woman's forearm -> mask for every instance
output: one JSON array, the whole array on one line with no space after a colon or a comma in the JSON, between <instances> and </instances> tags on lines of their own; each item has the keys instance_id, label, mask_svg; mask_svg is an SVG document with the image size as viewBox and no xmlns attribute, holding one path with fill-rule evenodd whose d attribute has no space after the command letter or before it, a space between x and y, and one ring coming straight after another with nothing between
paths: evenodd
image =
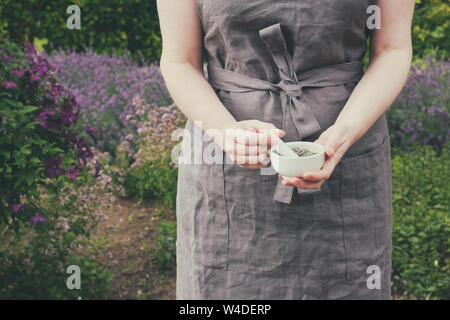
<instances>
[{"instance_id":1,"label":"woman's forearm","mask_svg":"<svg viewBox=\"0 0 450 320\"><path fill-rule=\"evenodd\" d=\"M203 130L216 129L223 131L225 127L230 126L236 121L233 117L221 102L213 89L203 75L202 71L187 62L165 62L161 60L161 71L169 92L178 108L192 121L201 121Z\"/></svg>"},{"instance_id":2,"label":"woman's forearm","mask_svg":"<svg viewBox=\"0 0 450 320\"><path fill-rule=\"evenodd\" d=\"M411 52L406 49L393 49L384 51L373 58L366 72L354 90L348 101L336 120L335 124L345 128L347 133L347 137L350 141L350 145L357 141L390 106L401 90L407 78L410 67L411 59Z\"/></svg>"}]
</instances>

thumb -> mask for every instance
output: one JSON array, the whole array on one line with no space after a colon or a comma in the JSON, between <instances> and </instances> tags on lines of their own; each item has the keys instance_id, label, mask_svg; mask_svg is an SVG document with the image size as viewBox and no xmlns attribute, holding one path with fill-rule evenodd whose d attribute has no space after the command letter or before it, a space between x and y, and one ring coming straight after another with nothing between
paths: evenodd
<instances>
[{"instance_id":1,"label":"thumb","mask_svg":"<svg viewBox=\"0 0 450 320\"><path fill-rule=\"evenodd\" d=\"M336 143L331 139L321 139L321 137L320 137L313 142L322 145L324 148L325 154L329 157L333 156L335 153L337 149L337 143Z\"/></svg>"},{"instance_id":2,"label":"thumb","mask_svg":"<svg viewBox=\"0 0 450 320\"><path fill-rule=\"evenodd\" d=\"M328 139L324 147L325 148L325 152L329 157L333 156L336 152L339 146L338 142L333 139Z\"/></svg>"}]
</instances>

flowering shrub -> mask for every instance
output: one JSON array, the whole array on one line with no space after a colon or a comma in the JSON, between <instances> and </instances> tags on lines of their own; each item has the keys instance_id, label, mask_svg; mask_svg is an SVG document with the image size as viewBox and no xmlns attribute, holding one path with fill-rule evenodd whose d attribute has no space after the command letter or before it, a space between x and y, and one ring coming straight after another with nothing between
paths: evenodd
<instances>
[{"instance_id":1,"label":"flowering shrub","mask_svg":"<svg viewBox=\"0 0 450 320\"><path fill-rule=\"evenodd\" d=\"M129 168L130 156L133 152L131 149L123 149L124 144L129 144L128 141L125 141L117 147L116 155L113 160L111 156L107 151L101 152L92 148L93 156L90 163L92 169L91 174L98 180L98 184L107 189L111 198L104 199L110 203L114 200L116 196L121 197L125 197L126 195L123 186L126 174L126 168ZM86 190L87 194L91 194L89 190Z\"/></svg>"},{"instance_id":2,"label":"flowering shrub","mask_svg":"<svg viewBox=\"0 0 450 320\"><path fill-rule=\"evenodd\" d=\"M93 134L89 140L99 150L114 153L116 148L125 138L128 134L136 134L137 125L126 118L133 113L132 98L137 95L157 106L170 104L171 100L158 66L147 64L144 60L141 67L129 54L118 56L94 53L91 49L86 49L86 53L76 53L72 51L57 51L47 58L59 68L59 75L61 80L74 95L81 107L81 115L85 124L91 127L89 133Z\"/></svg>"},{"instance_id":3,"label":"flowering shrub","mask_svg":"<svg viewBox=\"0 0 450 320\"><path fill-rule=\"evenodd\" d=\"M115 276L102 266L96 263L95 258L87 254L88 238L99 221L107 219L106 210L110 209L116 199L112 194L109 180L105 178L104 172L96 167L96 159L90 159L86 166L89 171L84 170L74 182L67 180L50 178L46 179L47 186L39 188L40 196L39 207L46 213L46 217L35 219L35 224L21 228L19 232L15 232L7 227L1 229L2 237L0 244L0 299L76 299L80 297L84 299L92 299L107 298L111 288L110 282ZM66 286L66 280L68 276L66 270L69 265L76 265L80 267L82 275L82 283L81 290L69 290Z\"/></svg>"},{"instance_id":4,"label":"flowering shrub","mask_svg":"<svg viewBox=\"0 0 450 320\"><path fill-rule=\"evenodd\" d=\"M127 172L126 178L124 182L125 192L129 195L145 198L157 197L165 200L165 202L173 207L175 206L176 193L177 173L176 165L171 160L172 149L175 147L178 141L172 141L172 134L178 129L182 128L185 122L185 117L174 104L164 107L157 107L152 104L146 104L141 97L137 96L133 99L134 114L129 115L129 121L137 124L138 137L128 136L129 140L134 142L137 153L130 155L133 161ZM131 149L130 144L126 142L125 149Z\"/></svg>"},{"instance_id":5,"label":"flowering shrub","mask_svg":"<svg viewBox=\"0 0 450 320\"><path fill-rule=\"evenodd\" d=\"M396 297L423 299L427 298L448 300L450 296L449 288L450 284L450 254L449 249L450 239L448 181L449 173L449 151L450 143L446 142L439 157L431 146L421 147L417 145L416 154L405 153L394 149L392 165L393 175L393 213L392 292Z\"/></svg>"},{"instance_id":6,"label":"flowering shrub","mask_svg":"<svg viewBox=\"0 0 450 320\"><path fill-rule=\"evenodd\" d=\"M392 146L404 149L402 150L410 151L416 142L423 145L431 145L438 151L442 149L444 143L450 140L450 94L448 88L450 81L450 71L449 73L450 60L442 58L438 61L432 57L428 57L424 62L418 61L414 64L405 86L396 100L387 112Z\"/></svg>"},{"instance_id":7,"label":"flowering shrub","mask_svg":"<svg viewBox=\"0 0 450 320\"><path fill-rule=\"evenodd\" d=\"M79 108L73 96L59 84L55 77L55 68L44 58L37 55L32 45L28 44L24 52L15 44L1 36L0 41L0 185L0 221L12 223L18 228L18 222L30 219L33 224L46 221L37 205L38 197L37 187L47 177L66 176L73 180L85 165L90 154L84 143L83 138L76 133L81 129L77 122L79 115Z\"/></svg>"}]
</instances>

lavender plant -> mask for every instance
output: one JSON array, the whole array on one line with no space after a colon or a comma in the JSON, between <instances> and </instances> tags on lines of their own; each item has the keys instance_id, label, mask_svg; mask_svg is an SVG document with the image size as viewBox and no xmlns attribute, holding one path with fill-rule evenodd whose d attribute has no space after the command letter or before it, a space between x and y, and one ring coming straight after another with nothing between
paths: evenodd
<instances>
[{"instance_id":1,"label":"lavender plant","mask_svg":"<svg viewBox=\"0 0 450 320\"><path fill-rule=\"evenodd\" d=\"M449 70L450 62L448 58L437 59L431 56L422 61L418 61L412 65L411 71L406 84L402 91L387 113L392 146L407 151L411 151L414 145L429 145L434 147L438 151L442 150L444 143L450 140L450 94L448 88L450 80L450 75Z\"/></svg>"},{"instance_id":2,"label":"lavender plant","mask_svg":"<svg viewBox=\"0 0 450 320\"><path fill-rule=\"evenodd\" d=\"M114 154L116 148L127 135L137 133L137 124L126 119L135 112L131 101L136 94L156 106L171 105L171 99L164 82L158 66L148 63L141 58L140 63L133 59L131 55L127 53L120 56L94 53L91 49L86 49L84 53L77 53L70 50L53 52L51 56L47 56L48 60L58 67L60 79L72 93L81 107L81 115L85 124L89 126L91 135L90 143L101 151L107 151Z\"/></svg>"}]
</instances>

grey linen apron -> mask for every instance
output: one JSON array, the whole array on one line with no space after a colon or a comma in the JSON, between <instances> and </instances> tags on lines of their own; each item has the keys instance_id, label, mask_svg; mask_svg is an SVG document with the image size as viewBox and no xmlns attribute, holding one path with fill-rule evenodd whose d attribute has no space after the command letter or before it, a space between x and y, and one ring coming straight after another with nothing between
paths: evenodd
<instances>
[{"instance_id":1,"label":"grey linen apron","mask_svg":"<svg viewBox=\"0 0 450 320\"><path fill-rule=\"evenodd\" d=\"M221 149L211 152L211 138L190 120L185 129L192 138L184 138L182 144L182 162L179 166L177 201L177 299L390 299L392 201L390 147L386 120L383 114L366 133L351 146L330 177L319 190L310 191L282 185L276 174L264 174L259 170L244 169L233 163ZM366 51L368 31L365 27L367 17L366 8L376 0L297 0L287 1L197 0L198 13L201 20L207 67L206 77L221 101L238 121L256 119L271 123L287 132L285 141L313 141L334 122L363 73L362 59ZM218 156L221 162L206 163L187 150L200 150Z\"/></svg>"}]
</instances>

